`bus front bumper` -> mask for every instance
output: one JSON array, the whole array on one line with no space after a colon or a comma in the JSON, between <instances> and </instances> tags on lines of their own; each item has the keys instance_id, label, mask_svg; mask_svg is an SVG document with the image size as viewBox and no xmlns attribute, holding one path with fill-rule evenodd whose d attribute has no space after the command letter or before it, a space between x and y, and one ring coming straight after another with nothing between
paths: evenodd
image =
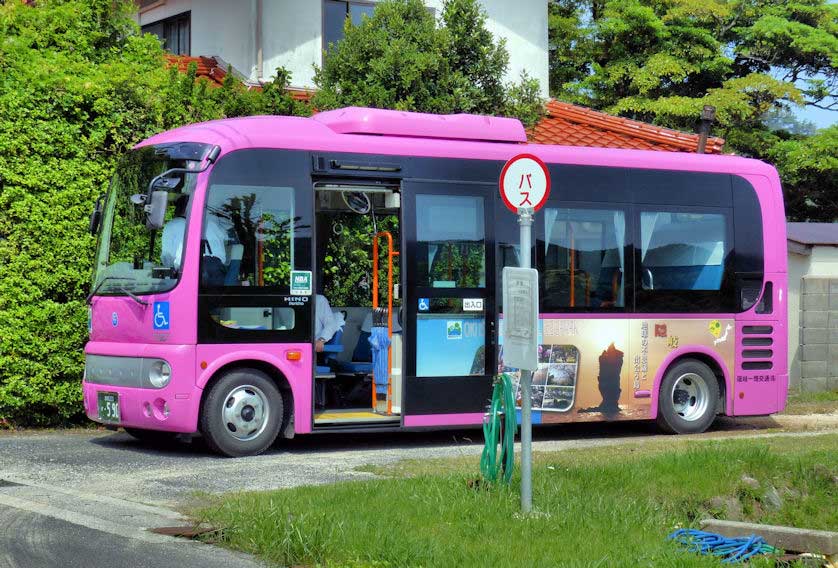
<instances>
[{"instance_id":1,"label":"bus front bumper","mask_svg":"<svg viewBox=\"0 0 838 568\"><path fill-rule=\"evenodd\" d=\"M101 349L92 349L88 345L83 383L83 402L86 415L93 421L110 426L185 433L195 433L198 429L198 415L203 391L194 384L194 346L156 346L149 350L144 350L142 357L126 356L123 349L108 346ZM163 388L154 388L147 378L149 361L165 360L171 368L171 379ZM134 344L134 354L138 350Z\"/></svg>"}]
</instances>

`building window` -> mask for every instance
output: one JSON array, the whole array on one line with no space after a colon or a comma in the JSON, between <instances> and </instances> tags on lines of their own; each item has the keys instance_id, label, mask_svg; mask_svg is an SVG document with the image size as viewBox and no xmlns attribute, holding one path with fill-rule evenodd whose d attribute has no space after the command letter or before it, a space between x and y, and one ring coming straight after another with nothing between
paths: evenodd
<instances>
[{"instance_id":1,"label":"building window","mask_svg":"<svg viewBox=\"0 0 838 568\"><path fill-rule=\"evenodd\" d=\"M172 17L149 24L142 27L142 32L154 34L160 39L165 50L176 55L189 55L191 38L190 12L185 12Z\"/></svg>"},{"instance_id":2,"label":"building window","mask_svg":"<svg viewBox=\"0 0 838 568\"><path fill-rule=\"evenodd\" d=\"M374 2L325 0L323 8L324 12L323 23L323 41L324 49L328 49L329 45L339 42L344 37L344 22L349 17L353 25L359 25L362 21L364 17L371 17L375 8Z\"/></svg>"}]
</instances>

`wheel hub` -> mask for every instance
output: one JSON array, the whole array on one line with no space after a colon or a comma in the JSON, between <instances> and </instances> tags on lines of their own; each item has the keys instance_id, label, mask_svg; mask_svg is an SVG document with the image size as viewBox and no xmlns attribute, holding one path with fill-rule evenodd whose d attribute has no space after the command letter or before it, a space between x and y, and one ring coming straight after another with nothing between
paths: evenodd
<instances>
[{"instance_id":1,"label":"wheel hub","mask_svg":"<svg viewBox=\"0 0 838 568\"><path fill-rule=\"evenodd\" d=\"M267 425L269 416L269 409L266 396L259 388L249 385L244 385L235 388L228 394L221 412L223 421L230 435L240 441L248 441L256 438L262 433Z\"/></svg>"},{"instance_id":2,"label":"wheel hub","mask_svg":"<svg viewBox=\"0 0 838 568\"><path fill-rule=\"evenodd\" d=\"M701 419L705 414L710 402L710 391L704 378L695 373L685 373L679 377L675 382L671 394L671 399L674 410L682 418L687 421L695 421Z\"/></svg>"}]
</instances>

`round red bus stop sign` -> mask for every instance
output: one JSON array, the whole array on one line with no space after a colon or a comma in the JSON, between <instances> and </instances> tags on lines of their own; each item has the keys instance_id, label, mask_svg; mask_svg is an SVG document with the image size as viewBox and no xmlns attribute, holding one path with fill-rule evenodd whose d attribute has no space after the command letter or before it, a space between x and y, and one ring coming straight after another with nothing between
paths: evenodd
<instances>
[{"instance_id":1,"label":"round red bus stop sign","mask_svg":"<svg viewBox=\"0 0 838 568\"><path fill-rule=\"evenodd\" d=\"M544 204L549 196L551 185L550 175L546 166L540 158L531 154L520 154L507 161L502 170L499 182L501 196L505 204L512 212L517 214L520 209L532 209L537 212Z\"/></svg>"}]
</instances>

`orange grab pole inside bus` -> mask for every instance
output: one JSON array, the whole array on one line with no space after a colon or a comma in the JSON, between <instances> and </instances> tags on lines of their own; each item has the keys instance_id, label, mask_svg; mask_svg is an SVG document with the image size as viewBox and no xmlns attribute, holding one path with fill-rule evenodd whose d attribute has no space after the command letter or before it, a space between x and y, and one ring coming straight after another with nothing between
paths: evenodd
<instances>
[{"instance_id":1,"label":"orange grab pole inside bus","mask_svg":"<svg viewBox=\"0 0 838 568\"><path fill-rule=\"evenodd\" d=\"M388 313L388 338L391 342L388 348L388 371L387 394L387 414L392 415L392 378L390 374L392 371L392 341L393 319L393 259L400 254L393 250L393 241L392 234L386 231L382 231L375 234L373 238L373 309L379 308L379 250L378 241L380 237L386 237L388 250L388 287L387 291ZM376 410L376 393L375 382L373 379L372 392L372 409Z\"/></svg>"}]
</instances>

